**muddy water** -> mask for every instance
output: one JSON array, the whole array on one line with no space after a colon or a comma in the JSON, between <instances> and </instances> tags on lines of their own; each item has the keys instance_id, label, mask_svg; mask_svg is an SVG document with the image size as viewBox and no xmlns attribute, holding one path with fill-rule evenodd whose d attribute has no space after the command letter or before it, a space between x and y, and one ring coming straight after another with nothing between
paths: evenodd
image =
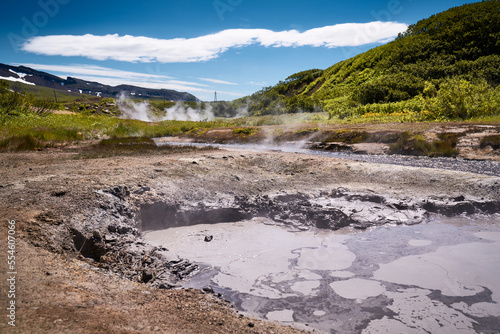
<instances>
[{"instance_id":1,"label":"muddy water","mask_svg":"<svg viewBox=\"0 0 500 334\"><path fill-rule=\"evenodd\" d=\"M294 232L263 219L232 223L189 226L149 232L144 235L147 240L163 245L183 257L198 263L203 269L188 282L185 286L200 288L210 285L244 311L270 320L288 323L302 323L329 333L500 333L500 218L468 219L455 218L451 220L436 220L426 224L410 226L384 226L365 231L342 230L338 231L313 230ZM211 242L204 241L206 235L214 236Z\"/></svg>"}]
</instances>

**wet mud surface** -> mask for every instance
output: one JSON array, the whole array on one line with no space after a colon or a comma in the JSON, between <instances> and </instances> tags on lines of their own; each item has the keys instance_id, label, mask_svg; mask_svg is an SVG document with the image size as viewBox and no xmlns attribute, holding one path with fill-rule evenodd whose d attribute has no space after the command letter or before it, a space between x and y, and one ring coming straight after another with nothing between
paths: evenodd
<instances>
[{"instance_id":1,"label":"wet mud surface","mask_svg":"<svg viewBox=\"0 0 500 334\"><path fill-rule=\"evenodd\" d=\"M479 333L500 333L500 275L500 217L487 217L471 219L457 217L436 219L427 223L403 227L390 225L359 231L344 229L335 232L313 228L307 231L292 230L265 219L223 224L189 226L146 232L144 238L150 242L169 246L170 250L197 263L203 269L183 285L200 289L208 286L225 296L241 310L265 319L291 323L298 322L329 333ZM208 235L213 237L209 243L204 237Z\"/></svg>"}]
</instances>

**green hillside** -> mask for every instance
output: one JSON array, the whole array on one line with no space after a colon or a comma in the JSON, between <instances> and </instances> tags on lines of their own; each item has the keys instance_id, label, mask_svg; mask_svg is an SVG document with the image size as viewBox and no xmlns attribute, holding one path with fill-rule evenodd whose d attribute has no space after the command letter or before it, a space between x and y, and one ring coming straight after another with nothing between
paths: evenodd
<instances>
[{"instance_id":1,"label":"green hillside","mask_svg":"<svg viewBox=\"0 0 500 334\"><path fill-rule=\"evenodd\" d=\"M265 88L249 97L235 101L236 104L248 104L251 115L258 115L300 112L327 111L331 118L343 118L355 116L406 114L418 119L464 119L474 117L500 114L500 1L492 0L453 8L412 25L394 41L334 65L324 70L315 69L294 74L275 86Z\"/></svg>"}]
</instances>

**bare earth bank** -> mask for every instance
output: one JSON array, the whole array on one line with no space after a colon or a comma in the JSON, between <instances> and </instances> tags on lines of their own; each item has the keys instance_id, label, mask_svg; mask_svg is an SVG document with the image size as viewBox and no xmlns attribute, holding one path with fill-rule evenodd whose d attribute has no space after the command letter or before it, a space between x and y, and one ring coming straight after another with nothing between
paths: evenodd
<instances>
[{"instance_id":1,"label":"bare earth bank","mask_svg":"<svg viewBox=\"0 0 500 334\"><path fill-rule=\"evenodd\" d=\"M372 164L290 153L215 150L185 154L74 160L73 154L56 149L33 153L0 154L2 177L0 181L0 214L4 222L0 228L3 241L7 235L7 221L16 220L16 267L17 271L16 296L16 327L9 326L2 311L2 332L23 333L88 333L105 332L128 333L294 333L300 330L241 316L231 305L209 291L170 289L197 270L195 266L164 249L148 245L140 236L140 230L190 224L194 222L232 221L256 215L267 216L281 223L301 228L320 223L318 227L334 229L344 226L363 228L376 224L394 223L413 224L424 221L432 214L457 215L491 214L499 211L500 177L434 169ZM360 215L348 204L355 202L363 206L366 214ZM1 281L5 283L7 270L2 258ZM321 203L332 198L339 203L335 208ZM7 295L8 286L2 282L0 295ZM7 254L6 243L1 242L1 254ZM2 310L7 307L2 298Z\"/></svg>"}]
</instances>

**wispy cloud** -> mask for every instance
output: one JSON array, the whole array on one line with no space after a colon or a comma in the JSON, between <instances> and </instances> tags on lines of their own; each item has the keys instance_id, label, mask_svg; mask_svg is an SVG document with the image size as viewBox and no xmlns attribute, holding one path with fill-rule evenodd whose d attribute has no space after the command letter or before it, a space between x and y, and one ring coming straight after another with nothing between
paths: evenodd
<instances>
[{"instance_id":1,"label":"wispy cloud","mask_svg":"<svg viewBox=\"0 0 500 334\"><path fill-rule=\"evenodd\" d=\"M79 64L71 65L50 65L42 64L25 63L21 64L15 64L33 68L38 70L54 72L63 77L72 76L76 76L81 79L100 83L112 86L122 85L123 84L155 89L170 89L182 91L187 91L196 93L201 92L212 92L212 90L203 88L208 86L204 84L193 82L177 80L171 76L134 72L114 69L92 65Z\"/></svg>"},{"instance_id":2,"label":"wispy cloud","mask_svg":"<svg viewBox=\"0 0 500 334\"><path fill-rule=\"evenodd\" d=\"M267 82L263 81L257 82L252 81L248 82L249 85L258 86L266 86L267 84Z\"/></svg>"},{"instance_id":3,"label":"wispy cloud","mask_svg":"<svg viewBox=\"0 0 500 334\"><path fill-rule=\"evenodd\" d=\"M188 85L191 83L187 82L183 83L178 81L169 81L165 82L157 81L142 81L126 79L118 78L81 75L77 77L83 80L102 83L110 86L127 85L137 86L146 88L157 89L170 89L180 91L186 91L195 94L201 92L213 92L213 89L206 89L198 86Z\"/></svg>"},{"instance_id":4,"label":"wispy cloud","mask_svg":"<svg viewBox=\"0 0 500 334\"><path fill-rule=\"evenodd\" d=\"M264 29L228 29L213 34L192 38L158 39L149 37L112 34L101 36L89 34L77 36L73 35L62 35L40 36L29 39L21 48L25 51L44 55L63 56L79 56L97 60L114 60L130 62L158 62L167 63L208 61L218 57L230 48L239 48L255 44L267 47L299 47L304 46L332 48L336 47L357 46L374 43L385 43L407 29L407 25L395 22L383 22L377 21L368 23L353 23L341 24L316 28L301 32L297 30L275 31Z\"/></svg>"},{"instance_id":5,"label":"wispy cloud","mask_svg":"<svg viewBox=\"0 0 500 334\"><path fill-rule=\"evenodd\" d=\"M237 83L234 83L226 81L216 79L206 78L197 78L200 80L204 81L218 84L231 85L237 85Z\"/></svg>"},{"instance_id":6,"label":"wispy cloud","mask_svg":"<svg viewBox=\"0 0 500 334\"><path fill-rule=\"evenodd\" d=\"M85 64L63 65L52 65L42 64L24 63L22 64L17 64L43 71L52 71L61 73L89 75L103 77L110 77L128 79L164 80L173 79L173 77L162 75L149 74L136 72L113 69L99 66Z\"/></svg>"}]
</instances>

